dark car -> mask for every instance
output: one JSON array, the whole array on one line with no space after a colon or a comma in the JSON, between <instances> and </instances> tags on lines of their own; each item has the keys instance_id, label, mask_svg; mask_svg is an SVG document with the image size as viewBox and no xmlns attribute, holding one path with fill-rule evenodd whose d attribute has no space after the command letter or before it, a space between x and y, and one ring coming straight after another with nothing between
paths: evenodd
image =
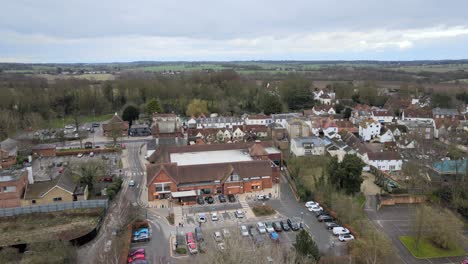
<instances>
[{"instance_id":1,"label":"dark car","mask_svg":"<svg viewBox=\"0 0 468 264\"><path fill-rule=\"evenodd\" d=\"M93 122L92 127L98 127L101 125L98 123L94 123Z\"/></svg>"},{"instance_id":2,"label":"dark car","mask_svg":"<svg viewBox=\"0 0 468 264\"><path fill-rule=\"evenodd\" d=\"M212 196L207 196L206 198L205 196L205 200L209 203L207 204L211 204L215 201L214 200Z\"/></svg>"},{"instance_id":3,"label":"dark car","mask_svg":"<svg viewBox=\"0 0 468 264\"><path fill-rule=\"evenodd\" d=\"M222 194L221 193L218 197L219 201L222 203L226 202L226 197Z\"/></svg>"},{"instance_id":4,"label":"dark car","mask_svg":"<svg viewBox=\"0 0 468 264\"><path fill-rule=\"evenodd\" d=\"M205 203L203 197L199 197L201 196L197 197L197 203L201 205L203 205Z\"/></svg>"},{"instance_id":5,"label":"dark car","mask_svg":"<svg viewBox=\"0 0 468 264\"><path fill-rule=\"evenodd\" d=\"M288 219L287 222L290 228L294 231L298 231L300 228L300 224L294 220L290 219Z\"/></svg>"},{"instance_id":6,"label":"dark car","mask_svg":"<svg viewBox=\"0 0 468 264\"><path fill-rule=\"evenodd\" d=\"M280 223L281 226L284 231L290 231L290 228L288 224L285 220L282 220Z\"/></svg>"},{"instance_id":7,"label":"dark car","mask_svg":"<svg viewBox=\"0 0 468 264\"><path fill-rule=\"evenodd\" d=\"M321 222L330 222L334 221L333 217L332 217L328 215L322 215L318 217L318 221Z\"/></svg>"},{"instance_id":8,"label":"dark car","mask_svg":"<svg viewBox=\"0 0 468 264\"><path fill-rule=\"evenodd\" d=\"M101 181L106 182L113 182L113 179L110 175L109 177L105 177L101 179Z\"/></svg>"},{"instance_id":9,"label":"dark car","mask_svg":"<svg viewBox=\"0 0 468 264\"><path fill-rule=\"evenodd\" d=\"M322 215L329 215L324 211L318 211L313 213L317 216L315 217L318 217Z\"/></svg>"},{"instance_id":10,"label":"dark car","mask_svg":"<svg viewBox=\"0 0 468 264\"><path fill-rule=\"evenodd\" d=\"M340 225L334 222L327 222L326 224L325 222L326 229L330 230L334 228L335 227L339 227Z\"/></svg>"},{"instance_id":11,"label":"dark car","mask_svg":"<svg viewBox=\"0 0 468 264\"><path fill-rule=\"evenodd\" d=\"M234 203L232 202L236 202L236 199L234 195L233 194L229 194L228 197L229 202Z\"/></svg>"},{"instance_id":12,"label":"dark car","mask_svg":"<svg viewBox=\"0 0 468 264\"><path fill-rule=\"evenodd\" d=\"M276 232L282 232L282 230L283 230L280 222L275 222L273 223L273 227L275 231Z\"/></svg>"}]
</instances>

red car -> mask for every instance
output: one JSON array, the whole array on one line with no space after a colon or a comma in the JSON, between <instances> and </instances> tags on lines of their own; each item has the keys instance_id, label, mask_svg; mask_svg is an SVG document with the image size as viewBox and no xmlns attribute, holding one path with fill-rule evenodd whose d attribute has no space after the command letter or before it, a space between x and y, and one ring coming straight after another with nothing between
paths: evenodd
<instances>
[{"instance_id":1,"label":"red car","mask_svg":"<svg viewBox=\"0 0 468 264\"><path fill-rule=\"evenodd\" d=\"M59 173L63 173L64 171L64 167L61 167L58 171Z\"/></svg>"},{"instance_id":2,"label":"red car","mask_svg":"<svg viewBox=\"0 0 468 264\"><path fill-rule=\"evenodd\" d=\"M145 252L145 249L143 248L137 248L139 249L135 249L130 252L129 256L131 257L137 254L143 254L144 256Z\"/></svg>"},{"instance_id":3,"label":"red car","mask_svg":"<svg viewBox=\"0 0 468 264\"><path fill-rule=\"evenodd\" d=\"M195 242L193 233L191 232L187 232L189 233L186 233L187 244L193 243Z\"/></svg>"},{"instance_id":4,"label":"red car","mask_svg":"<svg viewBox=\"0 0 468 264\"><path fill-rule=\"evenodd\" d=\"M105 177L101 179L101 181L106 182L113 182L113 178L111 177Z\"/></svg>"},{"instance_id":5,"label":"red car","mask_svg":"<svg viewBox=\"0 0 468 264\"><path fill-rule=\"evenodd\" d=\"M136 254L130 257L128 257L128 263L131 263L136 260L145 260L145 254Z\"/></svg>"}]
</instances>

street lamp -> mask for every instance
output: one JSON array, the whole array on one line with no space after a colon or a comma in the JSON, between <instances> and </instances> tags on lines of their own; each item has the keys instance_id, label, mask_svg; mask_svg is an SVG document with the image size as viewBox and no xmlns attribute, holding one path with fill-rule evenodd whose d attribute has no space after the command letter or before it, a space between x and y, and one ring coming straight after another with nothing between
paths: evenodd
<instances>
[{"instance_id":1,"label":"street lamp","mask_svg":"<svg viewBox=\"0 0 468 264\"><path fill-rule=\"evenodd\" d=\"M304 212L301 211L301 228L303 224L303 220Z\"/></svg>"}]
</instances>

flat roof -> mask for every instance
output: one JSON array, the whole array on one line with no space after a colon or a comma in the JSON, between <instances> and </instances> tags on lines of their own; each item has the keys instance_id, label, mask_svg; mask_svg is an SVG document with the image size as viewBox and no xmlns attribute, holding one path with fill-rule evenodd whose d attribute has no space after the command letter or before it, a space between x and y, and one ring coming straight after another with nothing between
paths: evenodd
<instances>
[{"instance_id":1,"label":"flat roof","mask_svg":"<svg viewBox=\"0 0 468 264\"><path fill-rule=\"evenodd\" d=\"M250 161L254 159L252 159L247 150L238 149L236 150L227 150L207 151L195 152L173 153L170 154L170 161L178 163L179 166L191 165L223 163L232 162Z\"/></svg>"},{"instance_id":2,"label":"flat roof","mask_svg":"<svg viewBox=\"0 0 468 264\"><path fill-rule=\"evenodd\" d=\"M265 147L265 151L269 154L275 154L280 153L282 152L277 149L278 148L271 147L267 147L266 149Z\"/></svg>"}]
</instances>

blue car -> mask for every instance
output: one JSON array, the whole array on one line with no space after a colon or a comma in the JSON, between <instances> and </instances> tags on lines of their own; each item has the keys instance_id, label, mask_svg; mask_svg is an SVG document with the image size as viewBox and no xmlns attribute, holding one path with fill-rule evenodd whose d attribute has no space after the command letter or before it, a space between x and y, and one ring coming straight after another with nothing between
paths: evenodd
<instances>
[{"instance_id":1,"label":"blue car","mask_svg":"<svg viewBox=\"0 0 468 264\"><path fill-rule=\"evenodd\" d=\"M270 233L269 234L270 238L274 241L278 241L279 239L279 237L277 233L276 232L272 232Z\"/></svg>"},{"instance_id":2,"label":"blue car","mask_svg":"<svg viewBox=\"0 0 468 264\"><path fill-rule=\"evenodd\" d=\"M147 228L142 228L134 232L134 236L139 236L141 234L147 234L149 233L149 229Z\"/></svg>"}]
</instances>

